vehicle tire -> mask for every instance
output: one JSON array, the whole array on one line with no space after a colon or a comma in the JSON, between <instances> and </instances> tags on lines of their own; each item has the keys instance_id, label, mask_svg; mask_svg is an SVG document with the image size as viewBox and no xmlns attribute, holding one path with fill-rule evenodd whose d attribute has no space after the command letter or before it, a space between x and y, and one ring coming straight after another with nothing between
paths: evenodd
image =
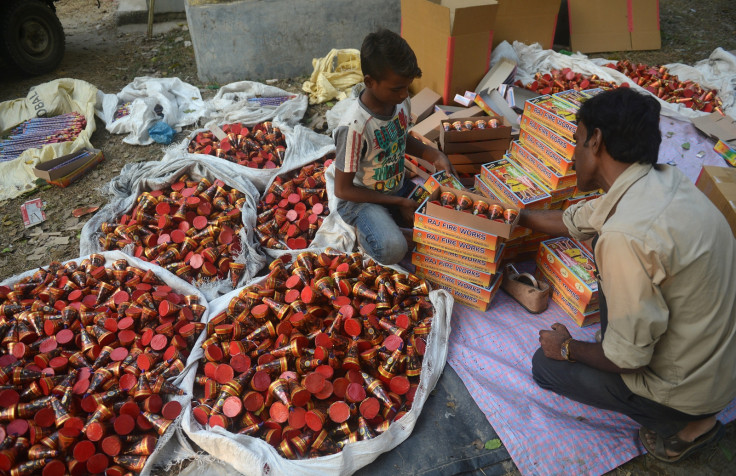
<instances>
[{"instance_id":1,"label":"vehicle tire","mask_svg":"<svg viewBox=\"0 0 736 476\"><path fill-rule=\"evenodd\" d=\"M27 74L36 75L52 71L59 65L64 55L65 45L64 31L60 21L53 10L43 2L36 0L17 0L7 4L3 13L0 31L3 52L18 69Z\"/></svg>"}]
</instances>

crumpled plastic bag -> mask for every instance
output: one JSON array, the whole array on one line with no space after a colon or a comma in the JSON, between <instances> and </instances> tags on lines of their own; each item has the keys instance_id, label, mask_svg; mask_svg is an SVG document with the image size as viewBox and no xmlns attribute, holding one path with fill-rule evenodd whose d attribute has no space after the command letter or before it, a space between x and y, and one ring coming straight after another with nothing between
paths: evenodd
<instances>
[{"instance_id":1,"label":"crumpled plastic bag","mask_svg":"<svg viewBox=\"0 0 736 476\"><path fill-rule=\"evenodd\" d=\"M151 126L148 131L149 137L157 143L166 145L170 144L173 140L175 134L175 130L164 121L158 121Z\"/></svg>"},{"instance_id":2,"label":"crumpled plastic bag","mask_svg":"<svg viewBox=\"0 0 736 476\"><path fill-rule=\"evenodd\" d=\"M349 91L352 86L363 81L363 74L361 70L359 49L332 49L327 56L320 58L314 58L312 62L314 69L309 81L303 83L302 90L309 94L309 104L319 104L334 99L341 100L347 97Z\"/></svg>"}]
</instances>

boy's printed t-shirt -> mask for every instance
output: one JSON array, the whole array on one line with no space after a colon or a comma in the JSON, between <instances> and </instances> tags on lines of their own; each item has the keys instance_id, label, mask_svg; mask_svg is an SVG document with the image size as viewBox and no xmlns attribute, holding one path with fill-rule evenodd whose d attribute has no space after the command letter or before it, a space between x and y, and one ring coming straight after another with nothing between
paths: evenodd
<instances>
[{"instance_id":1,"label":"boy's printed t-shirt","mask_svg":"<svg viewBox=\"0 0 736 476\"><path fill-rule=\"evenodd\" d=\"M354 185L371 189L384 193L394 194L402 187L404 175L404 160L408 130L410 126L410 108L408 99L396 106L392 116L376 116L358 99L347 109L333 135L336 145L336 167L346 173L355 172Z\"/></svg>"}]
</instances>

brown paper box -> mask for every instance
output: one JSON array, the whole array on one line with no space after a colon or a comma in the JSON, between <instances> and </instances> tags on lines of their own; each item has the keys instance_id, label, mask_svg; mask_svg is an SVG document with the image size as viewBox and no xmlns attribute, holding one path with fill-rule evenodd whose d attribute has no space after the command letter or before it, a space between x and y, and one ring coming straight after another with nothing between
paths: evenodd
<instances>
[{"instance_id":1,"label":"brown paper box","mask_svg":"<svg viewBox=\"0 0 736 476\"><path fill-rule=\"evenodd\" d=\"M410 101L411 105L411 119L413 123L418 123L431 115L434 111L434 106L442 100L441 96L434 91L428 88L425 88L412 97Z\"/></svg>"},{"instance_id":2,"label":"brown paper box","mask_svg":"<svg viewBox=\"0 0 736 476\"><path fill-rule=\"evenodd\" d=\"M735 237L736 237L736 169L732 168L712 166L703 166L695 185L710 199L726 218L730 226Z\"/></svg>"},{"instance_id":3,"label":"brown paper box","mask_svg":"<svg viewBox=\"0 0 736 476\"><path fill-rule=\"evenodd\" d=\"M581 53L638 50L652 50L661 48L658 0L568 0L569 21L571 50Z\"/></svg>"},{"instance_id":4,"label":"brown paper box","mask_svg":"<svg viewBox=\"0 0 736 476\"><path fill-rule=\"evenodd\" d=\"M552 49L558 14L560 7L560 0L499 0L498 11L494 25L493 46L495 47L501 42L505 40L512 44L516 40L528 44L540 43L543 49Z\"/></svg>"}]
</instances>

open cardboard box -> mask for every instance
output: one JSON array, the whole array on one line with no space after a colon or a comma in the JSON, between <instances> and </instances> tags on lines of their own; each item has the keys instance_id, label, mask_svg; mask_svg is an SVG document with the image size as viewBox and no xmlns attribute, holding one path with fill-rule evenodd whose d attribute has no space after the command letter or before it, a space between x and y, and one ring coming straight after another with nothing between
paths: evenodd
<instances>
[{"instance_id":1,"label":"open cardboard box","mask_svg":"<svg viewBox=\"0 0 736 476\"><path fill-rule=\"evenodd\" d=\"M430 141L436 141L439 137L442 126L442 121L446 119L451 120L456 120L456 118L475 118L476 121L480 116L484 116L485 112L478 106L472 106L453 113L448 116L444 111L437 111L410 129L410 133L417 134L425 138Z\"/></svg>"},{"instance_id":2,"label":"open cardboard box","mask_svg":"<svg viewBox=\"0 0 736 476\"><path fill-rule=\"evenodd\" d=\"M413 49L423 73L422 77L415 80L413 86L417 92L425 87L441 93L444 104L450 104L456 93L463 95L466 90L473 90L489 68L495 19L498 6L496 0L401 0L401 34Z\"/></svg>"},{"instance_id":3,"label":"open cardboard box","mask_svg":"<svg viewBox=\"0 0 736 476\"><path fill-rule=\"evenodd\" d=\"M505 155L505 151L486 151L484 152L461 154L448 154L448 157L455 168L462 165L480 165L498 160L500 160Z\"/></svg>"},{"instance_id":4,"label":"open cardboard box","mask_svg":"<svg viewBox=\"0 0 736 476\"><path fill-rule=\"evenodd\" d=\"M572 51L581 53L637 50L655 50L661 48L659 9L659 0L568 0L570 38Z\"/></svg>"},{"instance_id":5,"label":"open cardboard box","mask_svg":"<svg viewBox=\"0 0 736 476\"><path fill-rule=\"evenodd\" d=\"M430 88L424 88L410 99L411 113L411 119L413 123L417 123L429 117L434 111L434 106L442 100L441 96Z\"/></svg>"},{"instance_id":6,"label":"open cardboard box","mask_svg":"<svg viewBox=\"0 0 736 476\"><path fill-rule=\"evenodd\" d=\"M420 158L407 154L405 158L404 164L406 169L412 172L421 178L426 181L432 174L436 173L436 169L434 165Z\"/></svg>"},{"instance_id":7,"label":"open cardboard box","mask_svg":"<svg viewBox=\"0 0 736 476\"><path fill-rule=\"evenodd\" d=\"M725 217L732 230L736 238L736 168L709 166L703 166L695 185L709 198Z\"/></svg>"},{"instance_id":8,"label":"open cardboard box","mask_svg":"<svg viewBox=\"0 0 736 476\"><path fill-rule=\"evenodd\" d=\"M33 173L38 177L50 183L61 187L65 187L77 180L86 172L104 159L102 151L98 149L89 149L83 148L69 154L51 160L38 163L33 169ZM61 167L54 169L57 166L66 162L83 151L87 151L91 154L73 161Z\"/></svg>"},{"instance_id":9,"label":"open cardboard box","mask_svg":"<svg viewBox=\"0 0 736 476\"><path fill-rule=\"evenodd\" d=\"M453 124L459 121L462 125L466 121L476 122L480 118L474 117L459 117L455 118L451 117L441 121L442 127L440 131L440 145L444 148L444 144L452 142L468 142L487 141L497 139L506 139L510 141L511 133L511 128L509 123L504 118L497 116L481 118L486 122L490 119L495 119L499 122L499 126L495 128L489 127L482 129L463 130L459 131L455 129Z\"/></svg>"},{"instance_id":10,"label":"open cardboard box","mask_svg":"<svg viewBox=\"0 0 736 476\"><path fill-rule=\"evenodd\" d=\"M512 44L516 40L530 45L538 42L544 49L552 49L560 6L561 0L499 0L499 5L494 27L493 47L505 40Z\"/></svg>"}]
</instances>

